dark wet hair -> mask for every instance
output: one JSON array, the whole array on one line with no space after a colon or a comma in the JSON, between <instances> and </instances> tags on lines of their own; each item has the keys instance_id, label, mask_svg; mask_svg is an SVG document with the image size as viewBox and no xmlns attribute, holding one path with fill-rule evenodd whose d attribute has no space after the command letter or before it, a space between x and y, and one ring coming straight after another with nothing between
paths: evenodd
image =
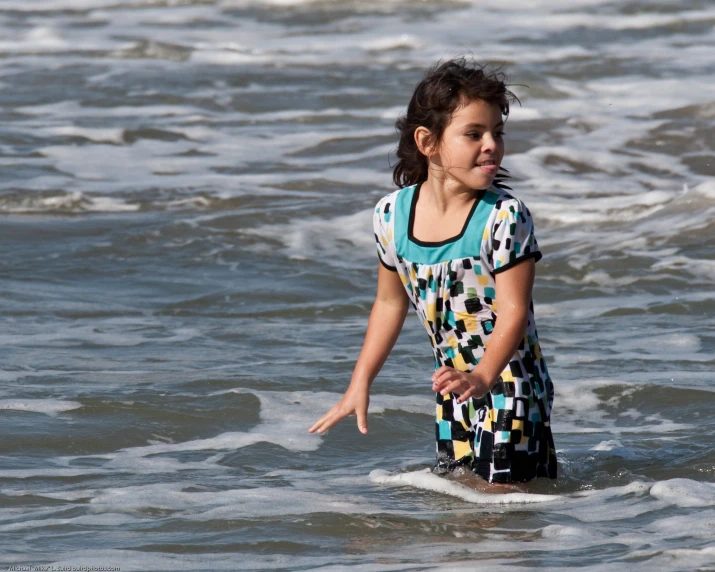
<instances>
[{"instance_id":1,"label":"dark wet hair","mask_svg":"<svg viewBox=\"0 0 715 572\"><path fill-rule=\"evenodd\" d=\"M507 76L498 69L492 70L469 59L462 57L438 63L429 69L422 80L416 87L405 114L399 117L396 123L399 141L396 153L398 160L393 169L393 181L400 188L424 182L428 175L428 163L426 158L419 150L414 138L415 130L422 125L433 134L435 144L439 142L452 114L464 102L481 100L499 107L503 115L508 116L511 102L520 101L507 87ZM508 175L500 173L495 177L495 185L499 185Z\"/></svg>"}]
</instances>

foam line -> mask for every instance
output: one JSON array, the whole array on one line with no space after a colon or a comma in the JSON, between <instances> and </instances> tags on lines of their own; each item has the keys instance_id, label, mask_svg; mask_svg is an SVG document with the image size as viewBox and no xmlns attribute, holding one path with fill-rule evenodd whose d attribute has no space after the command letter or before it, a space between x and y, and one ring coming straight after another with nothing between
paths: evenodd
<instances>
[{"instance_id":1,"label":"foam line","mask_svg":"<svg viewBox=\"0 0 715 572\"><path fill-rule=\"evenodd\" d=\"M81 408L82 404L75 401L67 401L52 399L4 399L0 401L0 410L8 410L39 413L54 417L59 413L76 409Z\"/></svg>"},{"instance_id":2,"label":"foam line","mask_svg":"<svg viewBox=\"0 0 715 572\"><path fill-rule=\"evenodd\" d=\"M363 498L355 495L332 494L297 490L291 487L261 487L220 490L195 491L195 486L188 483L163 483L104 489L90 500L91 512L141 513L149 508L182 511L184 518L202 521L221 519L280 517L290 514L296 515L329 512L345 514L371 514L383 511L378 507L366 502Z\"/></svg>"},{"instance_id":3,"label":"foam line","mask_svg":"<svg viewBox=\"0 0 715 572\"><path fill-rule=\"evenodd\" d=\"M676 478L670 480L658 482L650 489L650 494L655 498L679 507L698 507L715 506L715 483L701 482L683 478Z\"/></svg>"},{"instance_id":4,"label":"foam line","mask_svg":"<svg viewBox=\"0 0 715 572\"><path fill-rule=\"evenodd\" d=\"M448 481L432 473L429 469L392 475L383 470L377 469L370 473L370 480L375 483L396 486L409 486L424 490L446 494L474 504L497 505L524 504L550 502L561 499L559 495L550 495L523 493L507 493L503 494L491 493L482 493L459 483Z\"/></svg>"}]
</instances>

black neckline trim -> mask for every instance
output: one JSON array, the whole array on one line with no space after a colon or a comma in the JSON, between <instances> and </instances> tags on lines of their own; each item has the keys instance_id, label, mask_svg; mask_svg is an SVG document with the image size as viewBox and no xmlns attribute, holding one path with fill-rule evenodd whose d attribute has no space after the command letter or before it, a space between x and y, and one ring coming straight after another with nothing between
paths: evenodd
<instances>
[{"instance_id":1,"label":"black neckline trim","mask_svg":"<svg viewBox=\"0 0 715 572\"><path fill-rule=\"evenodd\" d=\"M475 211L478 205L486 192L487 189L478 190L476 197L461 231L458 235L438 242L433 242L421 241L414 236L413 231L415 217L416 205L418 200L421 187L423 183L419 183L413 193L409 214L408 231L408 239L419 246L430 247L437 247L452 243L457 241L463 237L469 225Z\"/></svg>"}]
</instances>

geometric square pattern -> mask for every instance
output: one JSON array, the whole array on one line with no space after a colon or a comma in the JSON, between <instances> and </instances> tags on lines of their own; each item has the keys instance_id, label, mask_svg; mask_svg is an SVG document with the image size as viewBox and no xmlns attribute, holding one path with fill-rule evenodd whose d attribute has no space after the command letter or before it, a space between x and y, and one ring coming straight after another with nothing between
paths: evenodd
<instances>
[{"instance_id":1,"label":"geometric square pattern","mask_svg":"<svg viewBox=\"0 0 715 572\"><path fill-rule=\"evenodd\" d=\"M373 222L379 260L387 268L397 272L415 309L429 336L436 369L444 365L463 371L473 370L484 355L499 314L495 275L529 259L540 260L541 254L535 236L531 214L523 203L500 188L492 187L479 197L460 235L438 244L419 242L412 235L410 226L419 186L397 190L377 202ZM448 471L466 465L489 482L504 483L530 480L536 477L557 478L556 458L549 420L554 397L554 389L538 340L532 302L523 339L491 391L482 397L457 404L457 394L436 395L436 413L437 471Z\"/></svg>"}]
</instances>

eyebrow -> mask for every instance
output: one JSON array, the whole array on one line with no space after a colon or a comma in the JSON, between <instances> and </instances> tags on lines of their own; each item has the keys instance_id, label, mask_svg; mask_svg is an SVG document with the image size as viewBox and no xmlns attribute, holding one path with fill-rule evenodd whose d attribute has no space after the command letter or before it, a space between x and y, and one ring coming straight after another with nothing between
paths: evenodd
<instances>
[{"instance_id":1,"label":"eyebrow","mask_svg":"<svg viewBox=\"0 0 715 572\"><path fill-rule=\"evenodd\" d=\"M488 127L486 126L481 124L473 123L469 123L471 124L467 124L464 128L466 129L477 128L481 128L483 129ZM499 121L495 126L495 127L504 126L504 122L503 121Z\"/></svg>"}]
</instances>

